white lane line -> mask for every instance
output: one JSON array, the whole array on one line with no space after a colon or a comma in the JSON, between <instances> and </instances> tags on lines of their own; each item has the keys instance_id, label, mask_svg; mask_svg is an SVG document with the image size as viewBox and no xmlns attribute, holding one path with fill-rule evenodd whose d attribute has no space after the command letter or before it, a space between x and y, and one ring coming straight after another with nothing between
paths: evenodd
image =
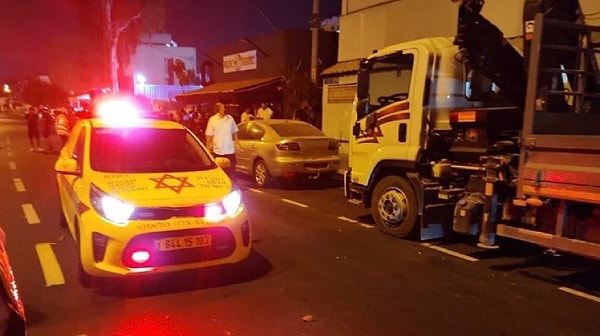
<instances>
[{"instance_id":1,"label":"white lane line","mask_svg":"<svg viewBox=\"0 0 600 336\"><path fill-rule=\"evenodd\" d=\"M61 285L65 284L64 276L55 254L53 251L51 243L39 243L35 246L42 269L46 283L46 287L57 285Z\"/></svg>"},{"instance_id":2,"label":"white lane line","mask_svg":"<svg viewBox=\"0 0 600 336\"><path fill-rule=\"evenodd\" d=\"M261 194L265 192L263 191L258 189L252 188L248 188L248 190L249 190L256 193L261 193Z\"/></svg>"},{"instance_id":3,"label":"white lane line","mask_svg":"<svg viewBox=\"0 0 600 336\"><path fill-rule=\"evenodd\" d=\"M21 204L22 208L26 218L28 224L40 224L40 220L32 204Z\"/></svg>"},{"instance_id":4,"label":"white lane line","mask_svg":"<svg viewBox=\"0 0 600 336\"><path fill-rule=\"evenodd\" d=\"M352 219L346 217L340 216L336 218L338 218L338 219L352 223L360 223L356 220Z\"/></svg>"},{"instance_id":5,"label":"white lane line","mask_svg":"<svg viewBox=\"0 0 600 336\"><path fill-rule=\"evenodd\" d=\"M478 261L479 259L463 254L454 251L435 245L428 243L422 243L421 245L432 249L461 259L472 262Z\"/></svg>"},{"instance_id":6,"label":"white lane line","mask_svg":"<svg viewBox=\"0 0 600 336\"><path fill-rule=\"evenodd\" d=\"M298 206L304 208L308 208L309 206L305 204L293 201L293 200L286 199L282 199L282 201L283 201L290 204Z\"/></svg>"},{"instance_id":7,"label":"white lane line","mask_svg":"<svg viewBox=\"0 0 600 336\"><path fill-rule=\"evenodd\" d=\"M576 290L566 287L559 287L558 289L564 292L577 296L590 300L595 302L600 303L600 297L595 296Z\"/></svg>"},{"instance_id":8,"label":"white lane line","mask_svg":"<svg viewBox=\"0 0 600 336\"><path fill-rule=\"evenodd\" d=\"M17 166L16 168L16 163L13 161L9 161L9 168L12 170L16 170Z\"/></svg>"},{"instance_id":9,"label":"white lane line","mask_svg":"<svg viewBox=\"0 0 600 336\"><path fill-rule=\"evenodd\" d=\"M342 216L337 217L337 218L343 221L349 222L354 224L358 224L363 227L371 229L375 226L366 224L354 219L349 218Z\"/></svg>"},{"instance_id":10,"label":"white lane line","mask_svg":"<svg viewBox=\"0 0 600 336\"><path fill-rule=\"evenodd\" d=\"M25 186L23 182L20 178L13 178L13 182L15 186L15 188L17 192L24 192L26 191Z\"/></svg>"}]
</instances>

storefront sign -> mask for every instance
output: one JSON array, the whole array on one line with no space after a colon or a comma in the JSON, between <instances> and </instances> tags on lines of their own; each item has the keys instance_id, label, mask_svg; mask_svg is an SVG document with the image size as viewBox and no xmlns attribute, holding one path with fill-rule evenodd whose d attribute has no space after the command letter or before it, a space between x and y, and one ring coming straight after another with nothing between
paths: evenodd
<instances>
[{"instance_id":1,"label":"storefront sign","mask_svg":"<svg viewBox=\"0 0 600 336\"><path fill-rule=\"evenodd\" d=\"M256 50L248 51L231 55L223 56L223 69L224 73L228 73L242 71L252 70L257 68Z\"/></svg>"}]
</instances>

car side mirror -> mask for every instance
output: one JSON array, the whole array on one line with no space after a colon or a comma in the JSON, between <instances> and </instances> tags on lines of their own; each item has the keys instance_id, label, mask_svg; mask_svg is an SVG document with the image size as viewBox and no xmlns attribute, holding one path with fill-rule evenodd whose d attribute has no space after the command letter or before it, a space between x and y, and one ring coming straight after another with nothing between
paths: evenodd
<instances>
[{"instance_id":1,"label":"car side mirror","mask_svg":"<svg viewBox=\"0 0 600 336\"><path fill-rule=\"evenodd\" d=\"M223 169L226 169L231 167L231 163L229 159L224 157L216 157L215 160L218 166Z\"/></svg>"},{"instance_id":2,"label":"car side mirror","mask_svg":"<svg viewBox=\"0 0 600 336\"><path fill-rule=\"evenodd\" d=\"M55 171L58 173L68 175L81 176L82 173L80 168L79 168L77 160L73 158L68 158L66 159L60 159L56 162L55 167Z\"/></svg>"}]
</instances>

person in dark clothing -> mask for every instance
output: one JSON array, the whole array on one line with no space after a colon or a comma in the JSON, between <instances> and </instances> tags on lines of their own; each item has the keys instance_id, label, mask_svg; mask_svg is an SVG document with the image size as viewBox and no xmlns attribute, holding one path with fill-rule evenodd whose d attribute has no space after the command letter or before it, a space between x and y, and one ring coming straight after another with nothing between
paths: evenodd
<instances>
[{"instance_id":1,"label":"person in dark clothing","mask_svg":"<svg viewBox=\"0 0 600 336\"><path fill-rule=\"evenodd\" d=\"M27 122L28 130L28 135L30 143L30 151L41 151L42 149L40 146L39 118L39 116L34 107L30 107L28 111L25 116Z\"/></svg>"},{"instance_id":2,"label":"person in dark clothing","mask_svg":"<svg viewBox=\"0 0 600 336\"><path fill-rule=\"evenodd\" d=\"M41 114L42 128L42 135L48 151L52 151L54 150L52 142L52 136L54 129L54 122L53 118L48 109L44 109Z\"/></svg>"},{"instance_id":3,"label":"person in dark clothing","mask_svg":"<svg viewBox=\"0 0 600 336\"><path fill-rule=\"evenodd\" d=\"M294 112L293 119L302 121L313 124L313 121L314 115L312 110L309 104L307 99L303 99L301 102L300 107Z\"/></svg>"}]
</instances>

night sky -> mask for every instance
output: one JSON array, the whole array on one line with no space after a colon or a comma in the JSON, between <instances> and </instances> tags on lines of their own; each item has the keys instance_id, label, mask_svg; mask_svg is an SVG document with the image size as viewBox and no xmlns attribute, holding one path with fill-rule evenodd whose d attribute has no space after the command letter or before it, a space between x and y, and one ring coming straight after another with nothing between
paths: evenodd
<instances>
[{"instance_id":1,"label":"night sky","mask_svg":"<svg viewBox=\"0 0 600 336\"><path fill-rule=\"evenodd\" d=\"M193 46L202 51L218 45L272 31L290 28L308 28L308 20L312 12L312 0L167 0L167 18L165 30L173 35L173 39L181 46ZM68 41L80 38L78 34L79 23L76 11L68 0L0 0L0 80L16 79L48 73L48 59L56 58L57 51L53 49L56 44L65 45ZM339 15L342 0L321 0L321 19Z\"/></svg>"}]
</instances>

